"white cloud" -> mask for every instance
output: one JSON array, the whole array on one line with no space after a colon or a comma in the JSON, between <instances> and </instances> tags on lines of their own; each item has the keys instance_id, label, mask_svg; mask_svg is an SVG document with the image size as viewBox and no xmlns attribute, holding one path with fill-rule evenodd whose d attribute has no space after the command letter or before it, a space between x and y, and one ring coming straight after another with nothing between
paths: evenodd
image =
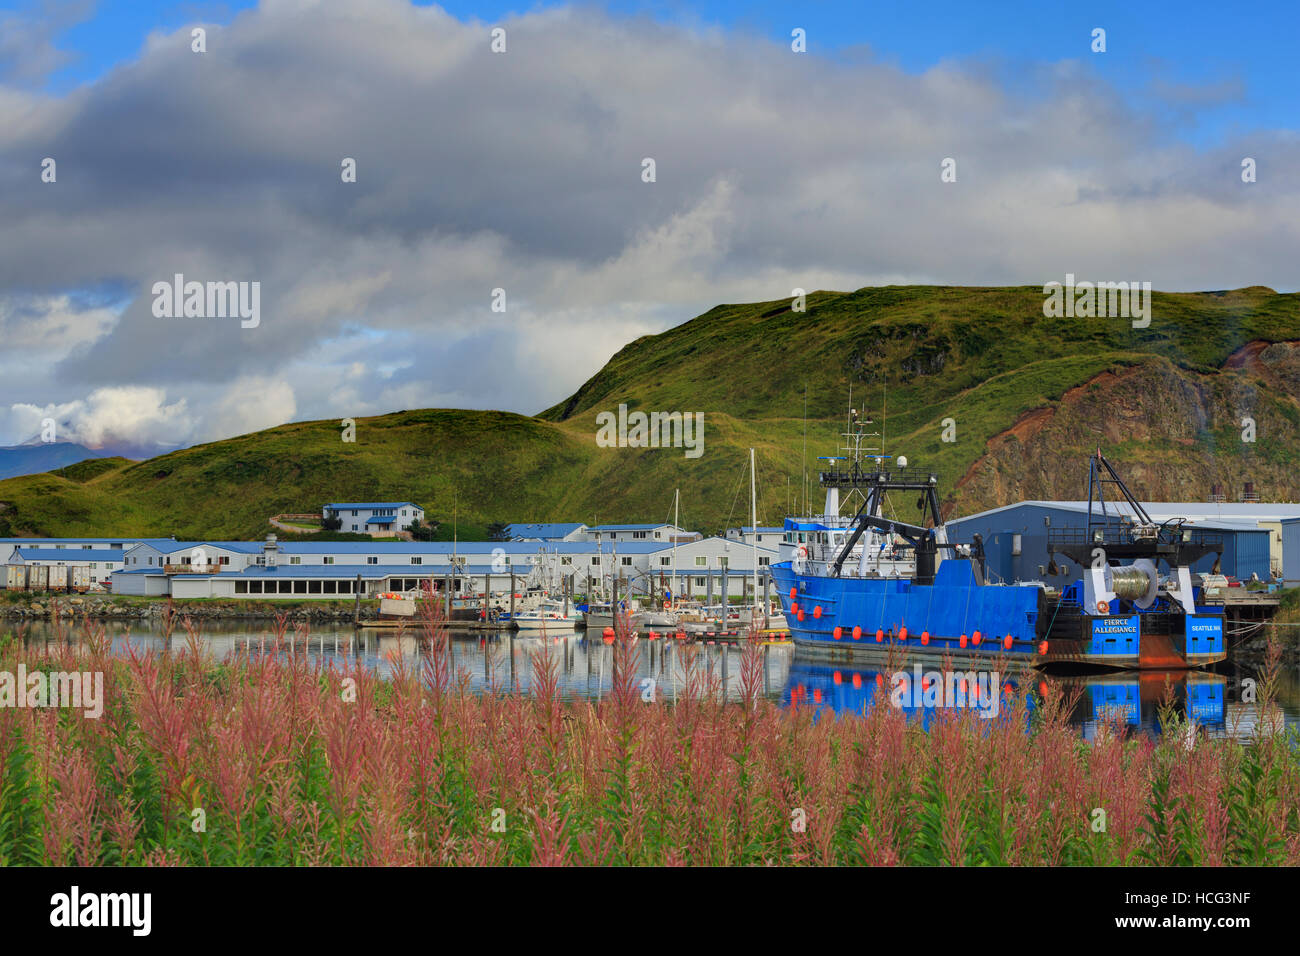
<instances>
[{"instance_id":1,"label":"white cloud","mask_svg":"<svg viewBox=\"0 0 1300 956\"><path fill-rule=\"evenodd\" d=\"M146 446L158 443L169 445L185 443L191 439L194 422L183 398L166 405L162 389L135 386L97 388L86 399L42 406L20 403L10 405L8 431L30 438L41 433L44 419L53 419L56 424L56 439L96 448L111 444Z\"/></svg>"},{"instance_id":2,"label":"white cloud","mask_svg":"<svg viewBox=\"0 0 1300 956\"><path fill-rule=\"evenodd\" d=\"M143 385L159 408L183 407L184 416L139 417L131 429L161 440L211 438L299 418L338 418L432 404L537 411L561 401L632 337L668 328L718 303L785 298L796 287L850 289L881 281L1036 285L1066 274L1145 280L1166 291L1256 285L1293 288L1300 235L1300 181L1279 172L1300 164L1295 132L1252 131L1209 150L1180 145L1163 115L1145 111L1163 95L1178 109L1201 93L1153 86L1135 107L1079 63L1024 64L1012 89L979 63L947 63L916 76L867 56L847 61L792 55L785 44L580 10L552 10L507 17L509 53L491 54L485 25L399 0L280 0L244 13L209 36L209 54L190 54L187 28L151 35L138 60L60 98L0 86L0 168L29 170L29 184L0 191L0 407L90 406L98 393ZM261 281L262 324L153 318L148 288L179 271L191 279ZM133 291L124 310L81 305L67 293L108 283ZM32 157L60 158L59 183L40 185ZM1240 156L1256 156L1267 175L1248 187L1238 179ZM488 308L493 288L506 288L510 309L503 317ZM357 159L358 182L341 183L339 161ZM940 160L957 159L958 182L940 182ZM643 157L656 159L657 182L641 181ZM15 325L15 301L40 321Z\"/></svg>"}]
</instances>

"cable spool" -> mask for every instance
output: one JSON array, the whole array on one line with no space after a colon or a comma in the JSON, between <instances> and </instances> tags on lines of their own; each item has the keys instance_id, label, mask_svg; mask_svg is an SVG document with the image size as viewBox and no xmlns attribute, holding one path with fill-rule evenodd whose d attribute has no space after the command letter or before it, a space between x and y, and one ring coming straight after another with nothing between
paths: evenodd
<instances>
[{"instance_id":1,"label":"cable spool","mask_svg":"<svg viewBox=\"0 0 1300 956\"><path fill-rule=\"evenodd\" d=\"M1145 610L1155 602L1158 592L1159 581L1157 569L1149 559L1143 558L1135 561L1132 565L1117 567L1106 567L1106 586L1120 598L1131 601L1138 607Z\"/></svg>"}]
</instances>

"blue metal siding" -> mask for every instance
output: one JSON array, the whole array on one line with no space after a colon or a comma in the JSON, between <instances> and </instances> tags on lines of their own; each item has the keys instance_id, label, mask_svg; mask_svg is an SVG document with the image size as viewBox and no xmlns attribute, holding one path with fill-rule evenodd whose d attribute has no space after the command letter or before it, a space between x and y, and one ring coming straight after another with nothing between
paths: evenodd
<instances>
[{"instance_id":1,"label":"blue metal siding","mask_svg":"<svg viewBox=\"0 0 1300 956\"><path fill-rule=\"evenodd\" d=\"M1295 586L1300 585L1300 518L1281 521L1282 533L1282 547L1283 579L1287 586Z\"/></svg>"},{"instance_id":2,"label":"blue metal siding","mask_svg":"<svg viewBox=\"0 0 1300 956\"><path fill-rule=\"evenodd\" d=\"M1222 564L1223 573L1248 581L1253 573L1258 574L1260 579L1266 581L1270 579L1270 532L1264 528L1257 530L1244 530L1224 533L1224 552Z\"/></svg>"},{"instance_id":3,"label":"blue metal siding","mask_svg":"<svg viewBox=\"0 0 1300 956\"><path fill-rule=\"evenodd\" d=\"M986 552L986 565L990 580L1015 581L1042 580L1059 587L1081 576L1082 568L1060 555L1056 560L1063 573L1056 576L1040 575L1039 568L1049 564L1047 537L1050 530L1086 527L1087 513L1045 505L1024 503L983 517L960 518L947 522L949 541L967 543L977 531L983 536ZM1266 529L1221 530L1225 549L1221 561L1221 572L1247 581L1254 572L1264 581L1270 577L1270 532ZM1290 574L1300 584L1300 519L1284 523L1284 552L1289 531L1292 542ZM1193 572L1204 573L1212 570L1216 556L1210 555L1192 565ZM1012 555L1015 534L1021 534L1021 555Z\"/></svg>"}]
</instances>

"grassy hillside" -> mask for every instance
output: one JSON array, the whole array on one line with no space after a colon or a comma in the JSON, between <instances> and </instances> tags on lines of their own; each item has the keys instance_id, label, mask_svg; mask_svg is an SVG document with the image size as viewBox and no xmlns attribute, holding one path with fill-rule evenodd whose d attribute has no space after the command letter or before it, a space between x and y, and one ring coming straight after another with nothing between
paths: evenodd
<instances>
[{"instance_id":1,"label":"grassy hillside","mask_svg":"<svg viewBox=\"0 0 1300 956\"><path fill-rule=\"evenodd\" d=\"M950 507L963 512L1029 496L1080 497L1087 451L1099 444L1133 476L1138 492L1152 498L1203 497L1211 480L1234 486L1251 479L1265 496L1300 499L1300 349L1287 344L1300 339L1300 297L1260 288L1195 294L1155 294L1151 327L1134 330L1126 319L1044 319L1041 288L888 287L812 294L807 313L791 313L788 301L722 306L667 332L630 343L567 401L536 416L461 410L404 411L357 421L356 443L342 443L338 421L295 423L138 462L104 458L46 474L0 481L0 534L173 534L179 537L250 537L266 533L273 513L316 511L326 500L411 499L423 504L449 535L454 510L464 537L480 537L491 521L563 520L604 521L660 520L670 517L673 489L682 488L682 523L705 530L748 521L747 448L759 450L760 519L773 522L800 503L806 429L808 470L837 446L849 392L877 416L886 405L886 446L941 474ZM688 460L680 450L598 448L595 416L624 402L634 409L706 413L704 455ZM1259 438L1250 445L1239 440L1243 414L1256 419ZM956 427L956 442L941 440L947 419Z\"/></svg>"}]
</instances>

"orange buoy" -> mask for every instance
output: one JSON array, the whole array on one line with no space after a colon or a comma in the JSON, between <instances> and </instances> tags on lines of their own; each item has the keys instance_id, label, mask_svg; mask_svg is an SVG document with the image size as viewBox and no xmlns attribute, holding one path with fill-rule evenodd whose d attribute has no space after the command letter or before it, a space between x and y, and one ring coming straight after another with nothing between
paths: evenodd
<instances>
[{"instance_id":1,"label":"orange buoy","mask_svg":"<svg viewBox=\"0 0 1300 956\"><path fill-rule=\"evenodd\" d=\"M921 637L921 645L928 645L930 638L928 631L923 631Z\"/></svg>"},{"instance_id":2,"label":"orange buoy","mask_svg":"<svg viewBox=\"0 0 1300 956\"><path fill-rule=\"evenodd\" d=\"M805 613L803 609L799 609L797 612L797 620L801 622L805 619Z\"/></svg>"},{"instance_id":3,"label":"orange buoy","mask_svg":"<svg viewBox=\"0 0 1300 956\"><path fill-rule=\"evenodd\" d=\"M959 646L964 649L967 645L967 635L961 634L959 641Z\"/></svg>"},{"instance_id":4,"label":"orange buoy","mask_svg":"<svg viewBox=\"0 0 1300 956\"><path fill-rule=\"evenodd\" d=\"M1004 649L1010 650L1012 646L1013 640L1012 635L1007 634L1004 639Z\"/></svg>"},{"instance_id":5,"label":"orange buoy","mask_svg":"<svg viewBox=\"0 0 1300 956\"><path fill-rule=\"evenodd\" d=\"M838 686L842 683L842 675L840 671L836 670L833 674L833 683Z\"/></svg>"},{"instance_id":6,"label":"orange buoy","mask_svg":"<svg viewBox=\"0 0 1300 956\"><path fill-rule=\"evenodd\" d=\"M658 632L651 630L647 635L649 640L657 640L659 636Z\"/></svg>"},{"instance_id":7,"label":"orange buoy","mask_svg":"<svg viewBox=\"0 0 1300 956\"><path fill-rule=\"evenodd\" d=\"M818 605L814 607L813 616L815 619L819 619L822 615L822 606Z\"/></svg>"},{"instance_id":8,"label":"orange buoy","mask_svg":"<svg viewBox=\"0 0 1300 956\"><path fill-rule=\"evenodd\" d=\"M900 628L899 635L898 635L900 640L906 640L908 636L908 632L905 626Z\"/></svg>"},{"instance_id":9,"label":"orange buoy","mask_svg":"<svg viewBox=\"0 0 1300 956\"><path fill-rule=\"evenodd\" d=\"M611 637L615 636L615 631L613 627L607 626L602 631L602 637Z\"/></svg>"},{"instance_id":10,"label":"orange buoy","mask_svg":"<svg viewBox=\"0 0 1300 956\"><path fill-rule=\"evenodd\" d=\"M877 642L883 642L884 633L882 629L878 628L876 632L875 638Z\"/></svg>"},{"instance_id":11,"label":"orange buoy","mask_svg":"<svg viewBox=\"0 0 1300 956\"><path fill-rule=\"evenodd\" d=\"M876 682L878 686L883 686L884 681L883 679L883 675L877 672L876 677Z\"/></svg>"},{"instance_id":12,"label":"orange buoy","mask_svg":"<svg viewBox=\"0 0 1300 956\"><path fill-rule=\"evenodd\" d=\"M853 640L860 640L862 633L862 627L854 625L852 632L852 636Z\"/></svg>"},{"instance_id":13,"label":"orange buoy","mask_svg":"<svg viewBox=\"0 0 1300 956\"><path fill-rule=\"evenodd\" d=\"M1011 684L1007 683L1003 688L1005 695L1009 696L1013 694L1013 688Z\"/></svg>"},{"instance_id":14,"label":"orange buoy","mask_svg":"<svg viewBox=\"0 0 1300 956\"><path fill-rule=\"evenodd\" d=\"M1048 642L1045 640L1040 643L1039 648L1039 655L1046 655L1048 651Z\"/></svg>"},{"instance_id":15,"label":"orange buoy","mask_svg":"<svg viewBox=\"0 0 1300 956\"><path fill-rule=\"evenodd\" d=\"M791 601L791 611L795 613L799 613L799 606L797 602Z\"/></svg>"},{"instance_id":16,"label":"orange buoy","mask_svg":"<svg viewBox=\"0 0 1300 956\"><path fill-rule=\"evenodd\" d=\"M797 588L792 586L789 593L789 597L792 602L797 594Z\"/></svg>"},{"instance_id":17,"label":"orange buoy","mask_svg":"<svg viewBox=\"0 0 1300 956\"><path fill-rule=\"evenodd\" d=\"M833 631L833 638L836 640L840 640L843 632L841 626L836 626Z\"/></svg>"},{"instance_id":18,"label":"orange buoy","mask_svg":"<svg viewBox=\"0 0 1300 956\"><path fill-rule=\"evenodd\" d=\"M813 698L814 702L819 703L821 702L822 696L820 688L814 688L813 693Z\"/></svg>"},{"instance_id":19,"label":"orange buoy","mask_svg":"<svg viewBox=\"0 0 1300 956\"><path fill-rule=\"evenodd\" d=\"M980 630L975 630L972 635L973 643L977 645L981 642L982 634Z\"/></svg>"},{"instance_id":20,"label":"orange buoy","mask_svg":"<svg viewBox=\"0 0 1300 956\"><path fill-rule=\"evenodd\" d=\"M862 684L861 675L860 673L854 672L852 679L852 683L854 688L860 688Z\"/></svg>"}]
</instances>

